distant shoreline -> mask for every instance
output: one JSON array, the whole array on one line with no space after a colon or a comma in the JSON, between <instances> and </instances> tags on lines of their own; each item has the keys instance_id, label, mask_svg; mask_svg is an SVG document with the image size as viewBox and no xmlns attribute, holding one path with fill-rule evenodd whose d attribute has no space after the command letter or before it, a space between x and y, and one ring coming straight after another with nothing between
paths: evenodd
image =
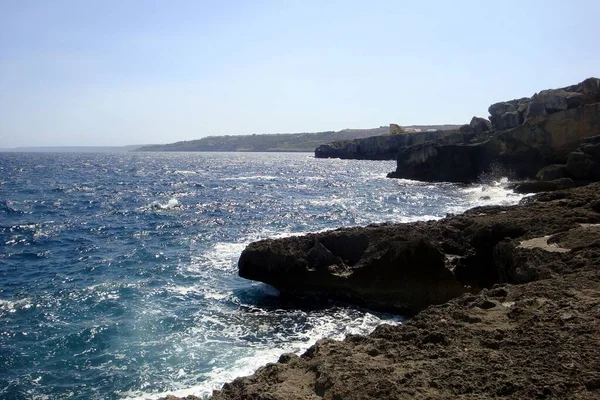
<instances>
[{"instance_id":1,"label":"distant shoreline","mask_svg":"<svg viewBox=\"0 0 600 400\"><path fill-rule=\"evenodd\" d=\"M63 153L67 152L76 153L80 153L91 152L96 153L119 152L130 152L145 145L129 145L127 146L50 146L28 147L0 148L0 152L12 153L19 152L57 153Z\"/></svg>"}]
</instances>

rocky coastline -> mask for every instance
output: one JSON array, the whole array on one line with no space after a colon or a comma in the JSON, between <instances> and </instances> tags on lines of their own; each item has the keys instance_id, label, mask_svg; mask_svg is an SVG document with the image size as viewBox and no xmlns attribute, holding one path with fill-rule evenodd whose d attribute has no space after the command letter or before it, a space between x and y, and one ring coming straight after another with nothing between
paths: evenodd
<instances>
[{"instance_id":1,"label":"rocky coastline","mask_svg":"<svg viewBox=\"0 0 600 400\"><path fill-rule=\"evenodd\" d=\"M433 181L470 182L493 167L511 171L516 177L537 178L514 189L541 193L525 198L519 205L478 207L437 221L425 221L402 224L379 224L251 243L242 253L238 264L240 276L273 285L286 297L318 296L411 316L402 326L381 325L369 336L348 336L344 341L320 340L302 355L283 354L278 361L260 368L251 376L238 378L213 393L212 399L476 399L499 398L522 399L600 399L600 181L600 124L600 80L591 78L571 87L541 92L530 98L495 104L490 107L490 121L474 117L470 124L434 142L423 142L398 149L398 170L391 176Z\"/></svg>"},{"instance_id":2,"label":"rocky coastline","mask_svg":"<svg viewBox=\"0 0 600 400\"><path fill-rule=\"evenodd\" d=\"M437 221L343 229L299 237L260 241L250 245L240 257L240 275L274 284L289 296L316 293L359 304L417 313L401 326L382 325L369 336L349 336L343 341L321 340L302 355L285 354L275 363L262 367L251 376L238 378L212 394L214 399L463 399L504 398L521 399L554 398L595 399L600 396L600 353L596 350L600 337L600 182L586 186L539 194L525 199L521 205L480 207Z\"/></svg>"},{"instance_id":3,"label":"rocky coastline","mask_svg":"<svg viewBox=\"0 0 600 400\"><path fill-rule=\"evenodd\" d=\"M357 159L364 160L393 160L397 157L398 149L427 142L438 141L450 135L458 133L458 130L435 130L435 131L395 134L389 134L356 139L351 140L337 141L321 145L315 149L315 158L323 158Z\"/></svg>"},{"instance_id":4,"label":"rocky coastline","mask_svg":"<svg viewBox=\"0 0 600 400\"><path fill-rule=\"evenodd\" d=\"M315 158L334 157L348 159L369 159L373 160L396 159L397 167L387 177L436 182L455 182L468 183L476 181L484 174L500 170L516 179L533 179L544 182L563 180L558 182L530 186L532 191L539 191L548 188L565 188L600 179L600 82L599 78L589 78L577 84L557 89L543 90L530 97L495 103L489 107L489 119L473 117L470 123L453 130L414 133L406 132L347 141L339 141L319 146L315 151Z\"/></svg>"},{"instance_id":5,"label":"rocky coastline","mask_svg":"<svg viewBox=\"0 0 600 400\"><path fill-rule=\"evenodd\" d=\"M474 117L469 125L462 126L457 134L440 140L399 148L397 156L397 168L388 177L414 179L428 181L472 182L491 169L501 169L515 178L548 181L559 179L570 179L574 182L562 182L563 187L569 184L573 187L576 181L587 182L600 179L600 84L599 78L588 78L578 84L558 89L545 90L530 97L493 104L489 108L490 120Z\"/></svg>"}]
</instances>

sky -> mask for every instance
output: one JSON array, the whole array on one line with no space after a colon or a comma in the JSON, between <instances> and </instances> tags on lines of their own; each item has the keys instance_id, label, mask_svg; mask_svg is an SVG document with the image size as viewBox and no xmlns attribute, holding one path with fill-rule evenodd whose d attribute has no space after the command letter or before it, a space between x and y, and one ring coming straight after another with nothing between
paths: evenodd
<instances>
[{"instance_id":1,"label":"sky","mask_svg":"<svg viewBox=\"0 0 600 400\"><path fill-rule=\"evenodd\" d=\"M393 124L467 124L474 115L487 117L489 104L535 94L539 90L575 84L590 76L600 77L600 0L413 1L259 0L248 1L54 0L0 0L0 147L92 145L100 146L161 143L190 140L210 135L307 132L374 127Z\"/></svg>"}]
</instances>

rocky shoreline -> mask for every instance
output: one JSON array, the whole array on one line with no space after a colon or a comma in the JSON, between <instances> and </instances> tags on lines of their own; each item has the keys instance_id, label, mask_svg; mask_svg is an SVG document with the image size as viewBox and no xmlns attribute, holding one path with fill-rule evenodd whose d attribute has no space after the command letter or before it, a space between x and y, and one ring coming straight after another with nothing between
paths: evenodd
<instances>
[{"instance_id":1,"label":"rocky shoreline","mask_svg":"<svg viewBox=\"0 0 600 400\"><path fill-rule=\"evenodd\" d=\"M285 354L277 362L261 368L252 376L239 378L213 394L213 399L376 399L513 398L517 399L554 398L594 399L600 397L600 354L597 350L600 335L600 182L586 186L536 195L525 199L522 205L481 207L436 221L342 229L312 235L257 242L250 245L240 258L240 273L254 279L262 278L290 295L318 292L362 304L373 299L356 296L371 287L376 298L381 292L380 284L398 289L393 294L403 301L389 303L389 292L384 293L385 302L374 306L421 311L401 326L382 325L367 337L351 336L342 341L321 340L301 356ZM439 255L448 274L441 274L440 291L426 289L436 278L431 276L428 261L439 262ZM346 239L348 244L366 241L354 254L346 253L351 247L341 245ZM463 287L457 292L443 288L453 287L458 281ZM311 274L325 279L316 286ZM349 283L345 286L335 279L346 279ZM358 275L362 279L353 283L352 275ZM301 260L289 267L292 257ZM385 261L378 269L376 259ZM333 257L321 249L315 249L324 246ZM422 292L410 289L416 284Z\"/></svg>"},{"instance_id":2,"label":"rocky shoreline","mask_svg":"<svg viewBox=\"0 0 600 400\"><path fill-rule=\"evenodd\" d=\"M456 129L441 130L411 133L409 134L391 134L341 141L336 141L321 145L315 149L315 158L333 158L350 159L373 160L393 160L397 158L398 149L428 142L433 142L441 140L446 137L458 133Z\"/></svg>"},{"instance_id":3,"label":"rocky shoreline","mask_svg":"<svg viewBox=\"0 0 600 400\"><path fill-rule=\"evenodd\" d=\"M318 296L413 316L401 326L382 325L368 336L348 336L344 341L320 340L302 355L284 354L277 362L261 367L252 376L238 378L212 394L214 399L476 399L499 398L524 399L600 399L600 182L600 157L600 80L591 78L577 85L543 92L527 98L490 106L491 121L475 117L468 126L435 142L419 143L398 150L398 169L392 176L435 181L469 182L493 166L513 172L518 178L536 176L536 180L515 187L521 192L544 192L524 199L519 205L479 207L436 221L373 225L252 243L243 251L238 264L240 276L273 285L286 297Z\"/></svg>"},{"instance_id":4,"label":"rocky shoreline","mask_svg":"<svg viewBox=\"0 0 600 400\"><path fill-rule=\"evenodd\" d=\"M493 169L499 169L516 178L525 179L535 178L541 181L552 181L558 179L572 179L571 187L578 181L587 182L600 179L600 103L600 78L589 78L577 84L558 89L544 90L530 97L493 104L489 108L490 120L474 117L469 125L463 125L457 134L439 140L398 148L396 172L389 173L388 177L413 179L426 181L471 182Z\"/></svg>"},{"instance_id":5,"label":"rocky shoreline","mask_svg":"<svg viewBox=\"0 0 600 400\"><path fill-rule=\"evenodd\" d=\"M315 158L334 157L348 159L369 159L373 160L396 159L397 167L387 177L436 182L454 182L469 183L478 180L481 175L494 171L501 171L517 179L535 179L544 182L563 180L552 184L540 184L534 191L549 187L564 188L583 182L600 180L600 78L589 78L577 84L557 89L547 89L528 97L492 104L489 108L489 119L473 117L470 123L453 130L411 133L392 129L396 124L390 125L390 134L348 141L339 141L320 146L315 151Z\"/></svg>"}]
</instances>

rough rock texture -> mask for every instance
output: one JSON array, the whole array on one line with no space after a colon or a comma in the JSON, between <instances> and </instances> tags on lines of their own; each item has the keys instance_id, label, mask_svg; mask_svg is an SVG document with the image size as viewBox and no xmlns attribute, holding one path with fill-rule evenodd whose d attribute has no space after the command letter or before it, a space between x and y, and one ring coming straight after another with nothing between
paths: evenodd
<instances>
[{"instance_id":1,"label":"rough rock texture","mask_svg":"<svg viewBox=\"0 0 600 400\"><path fill-rule=\"evenodd\" d=\"M390 123L390 134L394 135L397 134L401 134L405 133L404 129L397 124L392 123L391 125Z\"/></svg>"},{"instance_id":2,"label":"rough rock texture","mask_svg":"<svg viewBox=\"0 0 600 400\"><path fill-rule=\"evenodd\" d=\"M519 399L600 399L600 264L600 183L585 187L539 195L516 207L486 207L434 222L362 228L367 237L371 237L374 230L391 239L398 234L427 234L431 244L453 258L454 273L465 281L488 282L478 294L466 293L442 305L431 306L400 326L382 325L369 336L349 336L343 341L321 340L301 356L286 354L276 363L260 368L254 375L237 379L213 394L213 399L474 399L502 398ZM270 243L288 246L289 238ZM325 254L322 258L325 265L334 260ZM359 238L360 229L349 230Z\"/></svg>"},{"instance_id":3,"label":"rough rock texture","mask_svg":"<svg viewBox=\"0 0 600 400\"><path fill-rule=\"evenodd\" d=\"M536 193L553 191L566 189L571 188L576 186L576 182L571 179L572 178L564 177L551 180L547 179L538 181L530 181L519 183L514 186L514 191L518 193Z\"/></svg>"},{"instance_id":4,"label":"rough rock texture","mask_svg":"<svg viewBox=\"0 0 600 400\"><path fill-rule=\"evenodd\" d=\"M482 173L488 170L497 159L501 149L501 143L494 139L489 139L483 142L473 143L443 144L430 142L400 149L397 156L397 163L398 167L396 171L388 174L389 178L403 178L427 181L470 182L477 180Z\"/></svg>"},{"instance_id":5,"label":"rough rock texture","mask_svg":"<svg viewBox=\"0 0 600 400\"><path fill-rule=\"evenodd\" d=\"M567 158L566 167L567 174L575 179L594 181L600 180L600 136L599 136L583 141L579 148L569 154Z\"/></svg>"},{"instance_id":6,"label":"rough rock texture","mask_svg":"<svg viewBox=\"0 0 600 400\"><path fill-rule=\"evenodd\" d=\"M536 175L536 179L543 181L550 181L554 180L568 177L568 173L567 170L566 165L562 164L553 164L548 166L547 166L538 171Z\"/></svg>"},{"instance_id":7,"label":"rough rock texture","mask_svg":"<svg viewBox=\"0 0 600 400\"><path fill-rule=\"evenodd\" d=\"M600 135L581 140L579 147L567 155L565 164L555 164L549 165L539 170L535 177L538 181L530 181L519 184L515 187L515 190L522 193L536 193L542 191L547 191L563 189L574 186L600 180Z\"/></svg>"},{"instance_id":8,"label":"rough rock texture","mask_svg":"<svg viewBox=\"0 0 600 400\"><path fill-rule=\"evenodd\" d=\"M462 215L452 216L440 221L376 225L360 228L349 228L298 237L261 241L250 244L241 255L239 262L239 276L268 283L278 288L286 295L320 294L382 309L418 311L432 304L439 304L463 292L477 290L501 282L522 282L520 275L507 272L507 267L498 264L494 254L498 245L507 240L522 240L554 234L578 227L580 223L600 223L600 215L597 209L600 183L570 192L558 196L556 201L537 201L521 207L489 207L473 209Z\"/></svg>"},{"instance_id":9,"label":"rough rock texture","mask_svg":"<svg viewBox=\"0 0 600 400\"><path fill-rule=\"evenodd\" d=\"M476 296L466 295L442 306L431 307L403 326L381 326L368 337L350 336L343 343L323 339L301 356L283 355L277 363L260 368L253 376L237 379L212 396L214 400L231 399L479 399L500 398L523 399L600 399L600 362L598 320L598 309L600 305L600 277L597 269L588 268L559 279L550 279L519 286L497 286ZM599 251L595 249L594 255L598 261Z\"/></svg>"},{"instance_id":10,"label":"rough rock texture","mask_svg":"<svg viewBox=\"0 0 600 400\"><path fill-rule=\"evenodd\" d=\"M296 294L322 294L385 309L418 311L431 304L440 304L462 293L467 290L447 267L444 253L419 230L373 226L365 228L345 229L306 236L256 242L249 245L242 254L239 261L239 273L241 277L266 282L280 289L285 295Z\"/></svg>"},{"instance_id":11,"label":"rough rock texture","mask_svg":"<svg viewBox=\"0 0 600 400\"><path fill-rule=\"evenodd\" d=\"M445 131L403 133L399 132L389 135L376 136L362 139L357 139L345 141L339 141L319 146L315 151L315 158L321 158L362 159L373 160L391 160L395 159L399 148L429 141L436 141L457 132L450 130Z\"/></svg>"},{"instance_id":12,"label":"rough rock texture","mask_svg":"<svg viewBox=\"0 0 600 400\"><path fill-rule=\"evenodd\" d=\"M544 90L530 98L523 98L494 104L489 107L490 119L492 125L495 130L504 130L516 127L524 122L528 122L531 124L538 122L537 118L542 117L558 112L578 107L585 104L590 104L600 102L600 79L596 78L588 78L581 83L563 88Z\"/></svg>"},{"instance_id":13,"label":"rough rock texture","mask_svg":"<svg viewBox=\"0 0 600 400\"><path fill-rule=\"evenodd\" d=\"M486 119L474 116L471 120L470 124L469 125L473 130L476 133L488 132L492 130L492 126L490 121Z\"/></svg>"},{"instance_id":14,"label":"rough rock texture","mask_svg":"<svg viewBox=\"0 0 600 400\"><path fill-rule=\"evenodd\" d=\"M578 172L570 173L568 177L580 180L586 175L596 176L595 167L591 167L590 155L569 155L589 138L600 134L600 79L590 78L577 85L561 89L543 91L531 97L494 104L489 108L492 130L486 132L475 117L469 125L460 129L458 140L450 141L451 136L432 142L403 147L399 151L397 157L397 169L389 177L433 181L472 182L494 165L520 178L533 178L540 169L552 164L567 164L567 158L572 157L572 170Z\"/></svg>"}]
</instances>

